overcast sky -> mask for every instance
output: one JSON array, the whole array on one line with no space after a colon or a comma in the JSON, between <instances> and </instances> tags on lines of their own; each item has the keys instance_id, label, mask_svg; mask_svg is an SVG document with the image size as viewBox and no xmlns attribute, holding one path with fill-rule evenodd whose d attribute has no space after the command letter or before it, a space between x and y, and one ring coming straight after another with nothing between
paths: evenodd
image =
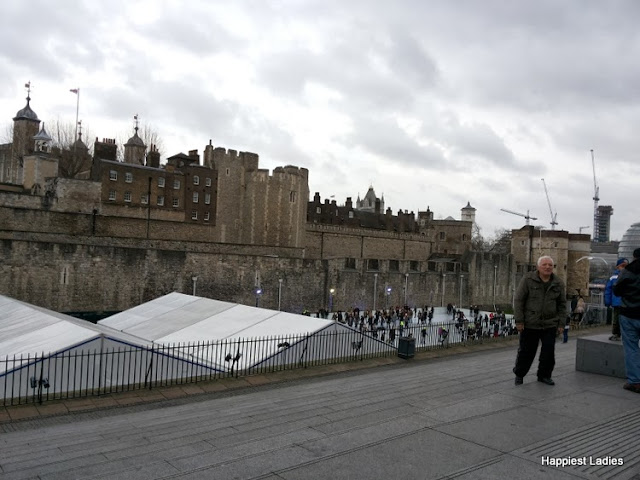
<instances>
[{"instance_id":1,"label":"overcast sky","mask_svg":"<svg viewBox=\"0 0 640 480\"><path fill-rule=\"evenodd\" d=\"M498 229L523 227L525 218L502 212L502 208L537 217L532 223L550 228L551 215L541 178L545 180L560 229L592 234L594 183L591 152L593 148L601 205L613 205L611 239L620 239L630 224L640 221L640 94L640 1L590 0L426 0L136 1L35 0L4 3L0 25L0 126L5 127L25 102L25 82L32 81L31 106L43 122L75 122L76 98L68 89L80 87L80 119L92 138L114 138L133 133L133 115L139 114L141 123L157 131L163 142L163 157L212 145L258 153L262 169L291 164L309 169L310 192L345 203L346 197L364 196L370 184L392 210L420 211L430 207L436 218L458 217L468 201L477 209L477 222L487 237Z\"/></svg>"}]
</instances>

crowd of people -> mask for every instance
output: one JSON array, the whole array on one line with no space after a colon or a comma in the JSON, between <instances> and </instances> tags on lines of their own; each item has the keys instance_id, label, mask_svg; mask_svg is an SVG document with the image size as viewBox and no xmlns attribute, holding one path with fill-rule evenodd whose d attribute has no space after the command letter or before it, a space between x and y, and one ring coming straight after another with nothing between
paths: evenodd
<instances>
[{"instance_id":1,"label":"crowd of people","mask_svg":"<svg viewBox=\"0 0 640 480\"><path fill-rule=\"evenodd\" d=\"M478 305L463 310L450 303L446 308L446 317L440 313L434 322L435 307L427 305L423 307L413 308L407 305L394 307L389 309L371 311L355 308L350 311L329 312L325 310L318 311L317 316L321 318L328 318L346 325L383 342L394 344L399 337L414 337L419 345L447 345L451 342L461 342L513 335L517 333L514 322L503 311L491 312L481 312Z\"/></svg>"}]
</instances>

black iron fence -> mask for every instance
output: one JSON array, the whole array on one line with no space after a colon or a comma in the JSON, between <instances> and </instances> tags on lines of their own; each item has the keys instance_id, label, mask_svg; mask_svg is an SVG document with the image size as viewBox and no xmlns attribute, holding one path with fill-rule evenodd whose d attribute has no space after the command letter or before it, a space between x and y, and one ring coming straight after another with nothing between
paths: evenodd
<instances>
[{"instance_id":1,"label":"black iron fence","mask_svg":"<svg viewBox=\"0 0 640 480\"><path fill-rule=\"evenodd\" d=\"M411 338L417 352L460 344L498 340L516 333L511 324L487 325L480 329L475 328L474 323L415 324L402 328L385 325L354 329L343 326L309 334L203 342L140 346L118 343L115 339L102 340L98 348L78 347L61 352L13 356L0 359L0 395L5 406L81 397L95 396L148 388L206 381L232 376L242 376L362 360L366 358L396 356L400 338Z\"/></svg>"}]
</instances>

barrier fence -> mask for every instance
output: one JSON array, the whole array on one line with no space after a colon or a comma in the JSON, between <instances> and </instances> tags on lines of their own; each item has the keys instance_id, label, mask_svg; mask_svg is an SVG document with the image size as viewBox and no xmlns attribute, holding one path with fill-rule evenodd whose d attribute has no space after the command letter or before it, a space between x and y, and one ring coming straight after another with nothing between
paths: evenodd
<instances>
[{"instance_id":1,"label":"barrier fence","mask_svg":"<svg viewBox=\"0 0 640 480\"><path fill-rule=\"evenodd\" d=\"M119 392L206 381L232 376L244 376L362 360L366 358L396 356L401 340L409 341L416 352L463 344L496 341L517 334L511 323L505 322L497 326L488 324L477 330L474 323L466 323L413 324L402 329L385 326L376 326L362 330L350 328L334 329L307 334L188 343L169 344L100 346L92 349L78 347L62 352L0 357L0 395L5 406L110 394Z\"/></svg>"}]
</instances>

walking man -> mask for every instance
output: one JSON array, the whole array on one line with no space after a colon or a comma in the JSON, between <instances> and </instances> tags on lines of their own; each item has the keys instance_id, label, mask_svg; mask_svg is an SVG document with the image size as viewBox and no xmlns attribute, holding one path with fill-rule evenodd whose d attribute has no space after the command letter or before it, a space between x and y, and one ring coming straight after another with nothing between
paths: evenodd
<instances>
[{"instance_id":1,"label":"walking man","mask_svg":"<svg viewBox=\"0 0 640 480\"><path fill-rule=\"evenodd\" d=\"M639 346L640 336L640 248L636 248L633 253L634 260L620 272L617 282L613 287L614 294L622 298L619 314L619 321L625 357L625 364L627 380L623 388L640 394L640 350Z\"/></svg>"},{"instance_id":2,"label":"walking man","mask_svg":"<svg viewBox=\"0 0 640 480\"><path fill-rule=\"evenodd\" d=\"M515 385L522 385L524 376L528 373L537 352L538 343L542 343L537 372L537 380L550 386L555 384L551 377L555 362L555 344L556 334L562 333L566 314L566 299L564 286L561 280L553 273L554 265L553 259L548 256L541 256L537 262L537 270L526 274L520 282L515 298L515 317L516 328L520 334L516 364L513 370L515 377Z\"/></svg>"}]
</instances>

